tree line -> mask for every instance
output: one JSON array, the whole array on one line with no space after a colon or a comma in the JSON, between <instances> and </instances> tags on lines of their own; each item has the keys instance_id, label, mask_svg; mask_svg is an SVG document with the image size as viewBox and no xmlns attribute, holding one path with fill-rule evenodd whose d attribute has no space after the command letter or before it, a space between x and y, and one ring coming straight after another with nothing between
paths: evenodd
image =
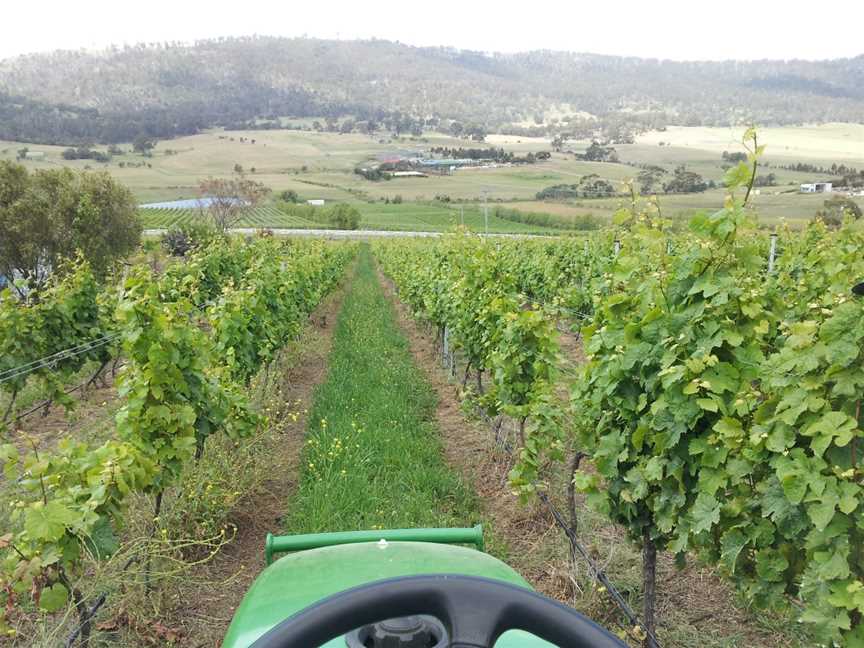
<instances>
[{"instance_id":1,"label":"tree line","mask_svg":"<svg viewBox=\"0 0 864 648\"><path fill-rule=\"evenodd\" d=\"M137 215L137 202L131 192L105 172L75 172L69 169L42 170L31 173L22 165L3 160L0 164L0 276L23 298L31 298L45 285L51 273L65 261L81 254L98 277L106 274L117 260L122 259L138 246L141 230Z\"/></svg>"},{"instance_id":2,"label":"tree line","mask_svg":"<svg viewBox=\"0 0 864 648\"><path fill-rule=\"evenodd\" d=\"M533 163L539 160L549 159L552 155L547 151L531 152L521 156L512 151L506 151L502 148L491 147L485 148L439 147L432 147L429 152L434 156L457 159L490 160L499 163Z\"/></svg>"}]
</instances>

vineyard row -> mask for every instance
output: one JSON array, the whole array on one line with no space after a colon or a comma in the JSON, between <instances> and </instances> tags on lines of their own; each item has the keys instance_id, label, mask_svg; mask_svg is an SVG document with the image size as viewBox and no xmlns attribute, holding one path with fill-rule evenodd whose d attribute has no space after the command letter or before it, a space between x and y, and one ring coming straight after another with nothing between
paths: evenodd
<instances>
[{"instance_id":1,"label":"vineyard row","mask_svg":"<svg viewBox=\"0 0 864 648\"><path fill-rule=\"evenodd\" d=\"M204 452L207 439L217 434L235 440L255 434L265 419L250 404L246 389L253 375L298 333L307 315L339 280L356 249L352 246L312 241L278 242L267 238L251 242L219 240L156 277L146 265L132 267L120 284L98 282L86 263L78 261L33 304L18 304L7 292L0 301L0 370L25 365L38 358L110 333L118 339L114 351L126 361L117 379L120 403L114 436L101 444L64 438L54 449L36 449L14 438L0 448L5 477L5 498L12 503L9 532L0 539L1 631L11 632L10 617L25 613L34 605L49 613L73 601L84 629L88 627L88 608L80 587L89 559L109 557L121 543L126 511L134 494L145 494L155 499L154 519L158 519L162 496ZM29 374L29 380L43 380L49 387L61 384L62 374L77 371L88 356L82 353ZM20 389L24 375L0 384L5 392ZM110 345L92 350L97 360L111 357ZM80 632L84 644L88 630Z\"/></svg>"},{"instance_id":2,"label":"vineyard row","mask_svg":"<svg viewBox=\"0 0 864 648\"><path fill-rule=\"evenodd\" d=\"M543 470L577 451L590 458L593 469L577 471L572 480L591 506L622 526L641 547L647 564L645 590L652 590L657 550L667 550L683 558L692 552L716 564L756 606L780 608L795 600L804 606L800 616L820 643L864 647L864 472L862 465L861 395L864 383L864 302L850 291L864 276L864 233L851 225L832 232L817 222L802 232L779 232L775 260L768 269L770 238L758 230L744 201L733 194L723 209L694 217L687 232L672 234L652 203L635 203L616 215L617 230L581 240L489 241L459 234L440 241L390 241L376 247L383 269L397 284L401 298L422 318L442 331L489 386L480 401L491 417L506 415L518 423L519 460L509 477L525 498L548 487ZM569 404L554 398L559 355L555 322L564 317L578 322L587 359L570 386ZM646 607L647 630L653 630L652 611ZM742 191L750 174L738 171Z\"/></svg>"}]
</instances>

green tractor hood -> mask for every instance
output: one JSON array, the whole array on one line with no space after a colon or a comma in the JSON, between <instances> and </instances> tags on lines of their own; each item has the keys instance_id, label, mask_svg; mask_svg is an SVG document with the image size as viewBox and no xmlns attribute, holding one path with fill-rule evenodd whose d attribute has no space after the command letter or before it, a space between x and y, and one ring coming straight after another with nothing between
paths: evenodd
<instances>
[{"instance_id":1,"label":"green tractor hood","mask_svg":"<svg viewBox=\"0 0 864 648\"><path fill-rule=\"evenodd\" d=\"M501 561L483 552L482 528L478 526L465 529L417 529L316 534L276 537L268 535L265 552L267 566L256 579L239 606L223 643L223 648L246 648L280 622L320 600L354 587L389 578L429 574L444 573L491 578L529 589L529 584L513 569ZM512 630L501 637L495 646L502 648L540 648L552 645L526 633ZM347 642L341 637L324 644L328 648L345 648ZM273 562L274 554L293 552ZM453 545L457 544L473 544L476 549Z\"/></svg>"}]
</instances>

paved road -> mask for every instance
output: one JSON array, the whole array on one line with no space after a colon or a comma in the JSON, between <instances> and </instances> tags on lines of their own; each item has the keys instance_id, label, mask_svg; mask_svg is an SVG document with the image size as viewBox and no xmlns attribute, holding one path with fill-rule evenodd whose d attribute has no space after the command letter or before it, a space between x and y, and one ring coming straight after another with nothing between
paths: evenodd
<instances>
[{"instance_id":1,"label":"paved road","mask_svg":"<svg viewBox=\"0 0 864 648\"><path fill-rule=\"evenodd\" d=\"M352 239L406 237L441 237L443 232L394 231L376 230L345 230L323 229L275 229L269 228L275 236L293 236L320 237L332 239ZM231 233L246 235L254 235L260 230L256 228L232 228ZM532 238L537 235L521 234L508 234L494 233L487 236L494 237L521 238ZM143 234L147 236L159 236L167 231L163 229L144 229Z\"/></svg>"}]
</instances>

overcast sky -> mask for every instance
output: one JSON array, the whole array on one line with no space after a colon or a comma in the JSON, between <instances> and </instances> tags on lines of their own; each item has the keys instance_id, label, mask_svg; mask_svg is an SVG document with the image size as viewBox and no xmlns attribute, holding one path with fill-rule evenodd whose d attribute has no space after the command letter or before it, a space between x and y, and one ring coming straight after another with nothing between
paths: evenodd
<instances>
[{"instance_id":1,"label":"overcast sky","mask_svg":"<svg viewBox=\"0 0 864 648\"><path fill-rule=\"evenodd\" d=\"M825 3L796 0L759 0L739 2L692 0L598 0L534 0L526 3L513 0L397 0L356 0L335 2L327 0L135 0L8 0L0 13L0 58L53 49L102 48L110 44L196 39L251 34L332 38L382 38L417 45L445 45L477 50L508 52L545 49L689 60L695 59L824 58L849 57L864 53L864 0L835 0Z\"/></svg>"}]
</instances>

